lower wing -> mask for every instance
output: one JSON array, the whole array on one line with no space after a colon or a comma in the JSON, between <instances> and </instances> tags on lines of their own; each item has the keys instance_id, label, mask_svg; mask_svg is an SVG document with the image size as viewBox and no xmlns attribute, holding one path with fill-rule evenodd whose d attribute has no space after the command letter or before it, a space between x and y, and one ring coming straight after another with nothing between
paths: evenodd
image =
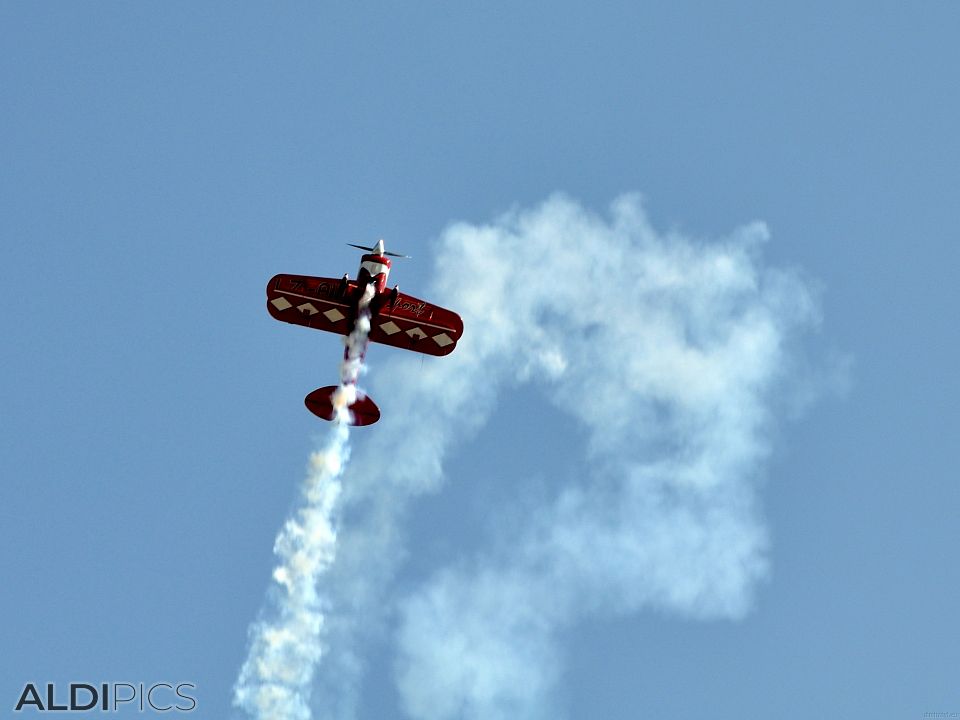
<instances>
[{"instance_id":1,"label":"lower wing","mask_svg":"<svg viewBox=\"0 0 960 720\"><path fill-rule=\"evenodd\" d=\"M446 355L453 351L463 332L463 322L456 313L406 294L385 291L371 302L371 320L370 341L412 351L439 356ZM355 282L341 279L281 274L272 278L267 286L267 309L275 319L294 324L344 335L352 330L355 317L357 286Z\"/></svg>"},{"instance_id":2,"label":"lower wing","mask_svg":"<svg viewBox=\"0 0 960 720\"><path fill-rule=\"evenodd\" d=\"M355 283L340 279L282 274L272 277L267 286L267 308L271 316L281 321L345 335L349 333L353 323Z\"/></svg>"},{"instance_id":3,"label":"lower wing","mask_svg":"<svg viewBox=\"0 0 960 720\"><path fill-rule=\"evenodd\" d=\"M394 298L391 293L385 291L374 305L374 310L369 337L371 341L417 352L438 356L447 355L453 351L463 332L463 322L455 312L426 302L409 295L399 294Z\"/></svg>"}]
</instances>

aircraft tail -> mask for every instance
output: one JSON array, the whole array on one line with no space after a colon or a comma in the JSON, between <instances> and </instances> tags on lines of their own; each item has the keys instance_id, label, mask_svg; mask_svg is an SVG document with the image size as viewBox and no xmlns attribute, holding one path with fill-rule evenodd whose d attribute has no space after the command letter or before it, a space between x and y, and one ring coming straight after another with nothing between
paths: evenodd
<instances>
[{"instance_id":1,"label":"aircraft tail","mask_svg":"<svg viewBox=\"0 0 960 720\"><path fill-rule=\"evenodd\" d=\"M333 397L338 388L337 386L328 386L314 390L306 396L304 401L306 406L312 413L321 418L330 421L335 420L336 412L333 401ZM356 394L356 399L348 408L350 412L350 424L356 426L363 426L370 425L378 421L380 417L379 409L373 400L358 390Z\"/></svg>"}]
</instances>

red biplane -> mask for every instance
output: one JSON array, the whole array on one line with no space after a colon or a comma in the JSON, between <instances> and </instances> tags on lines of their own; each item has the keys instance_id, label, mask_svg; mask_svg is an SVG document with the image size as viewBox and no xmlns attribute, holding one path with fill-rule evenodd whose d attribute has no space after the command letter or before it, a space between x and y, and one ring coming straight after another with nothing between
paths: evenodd
<instances>
[{"instance_id":1,"label":"red biplane","mask_svg":"<svg viewBox=\"0 0 960 720\"><path fill-rule=\"evenodd\" d=\"M356 280L352 280L345 274L342 279L280 274L270 280L266 290L268 311L277 320L335 333L351 338L359 317L369 318L369 333L360 337L361 346L351 359L349 343L344 355L345 364L352 360L361 362L369 341L441 357L453 351L464 330L462 320L456 313L400 292L398 285L388 290L387 281L391 266L390 257L408 257L387 251L381 239L373 248L350 244L370 253L363 255ZM356 373L341 378L341 384L354 385L355 397L349 405L351 425L371 425L379 419L381 413L373 400L355 389ZM312 413L328 421L336 418L335 397L338 385L316 389L305 397L305 404Z\"/></svg>"}]
</instances>

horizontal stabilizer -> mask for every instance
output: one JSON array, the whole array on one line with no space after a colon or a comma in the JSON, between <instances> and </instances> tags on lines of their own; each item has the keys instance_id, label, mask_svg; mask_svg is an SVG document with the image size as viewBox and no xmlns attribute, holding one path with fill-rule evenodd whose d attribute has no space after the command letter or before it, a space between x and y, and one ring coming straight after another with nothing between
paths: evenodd
<instances>
[{"instance_id":1,"label":"horizontal stabilizer","mask_svg":"<svg viewBox=\"0 0 960 720\"><path fill-rule=\"evenodd\" d=\"M337 386L327 386L313 391L304 398L305 405L312 413L321 418L330 421L335 420L336 414L333 402L333 397L338 388ZM359 426L371 425L379 420L380 416L379 409L373 400L358 390L355 401L349 406L350 416L350 425Z\"/></svg>"}]
</instances>

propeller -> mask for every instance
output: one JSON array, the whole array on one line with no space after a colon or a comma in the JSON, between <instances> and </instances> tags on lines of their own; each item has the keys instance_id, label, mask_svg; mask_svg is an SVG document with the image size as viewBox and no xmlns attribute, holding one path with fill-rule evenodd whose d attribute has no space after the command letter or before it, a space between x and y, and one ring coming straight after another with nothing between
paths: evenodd
<instances>
[{"instance_id":1,"label":"propeller","mask_svg":"<svg viewBox=\"0 0 960 720\"><path fill-rule=\"evenodd\" d=\"M372 252L378 252L384 255L398 258L411 259L411 256L383 250L383 241L381 240L375 247L369 247L357 244L349 243L345 243L349 246Z\"/></svg>"}]
</instances>

